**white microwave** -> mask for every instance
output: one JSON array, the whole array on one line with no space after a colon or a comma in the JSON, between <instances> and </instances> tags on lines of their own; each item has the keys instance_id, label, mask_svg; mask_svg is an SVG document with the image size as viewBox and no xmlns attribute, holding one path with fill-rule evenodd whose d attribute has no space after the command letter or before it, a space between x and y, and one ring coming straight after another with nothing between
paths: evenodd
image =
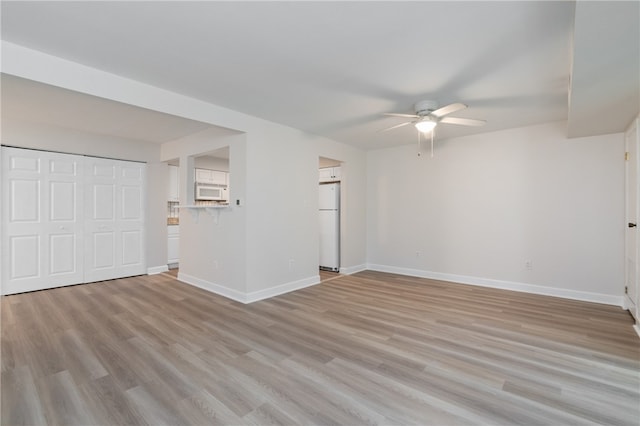
<instances>
[{"instance_id":1,"label":"white microwave","mask_svg":"<svg viewBox=\"0 0 640 426\"><path fill-rule=\"evenodd\" d=\"M228 191L226 186L222 186L209 184L196 183L195 190L195 200L201 200L226 201L228 197L227 193Z\"/></svg>"}]
</instances>

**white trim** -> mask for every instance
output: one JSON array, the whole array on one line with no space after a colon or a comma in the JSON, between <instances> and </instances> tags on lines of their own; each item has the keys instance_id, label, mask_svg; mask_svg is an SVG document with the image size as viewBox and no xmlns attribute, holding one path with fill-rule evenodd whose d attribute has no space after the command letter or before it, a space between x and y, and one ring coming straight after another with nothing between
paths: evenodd
<instances>
[{"instance_id":1,"label":"white trim","mask_svg":"<svg viewBox=\"0 0 640 426\"><path fill-rule=\"evenodd\" d=\"M177 279L180 281L211 292L244 304L247 304L279 295L304 288L314 285L319 284L320 280L320 276L318 275L284 284L258 291L249 293L245 293L217 284L179 272Z\"/></svg>"},{"instance_id":2,"label":"white trim","mask_svg":"<svg viewBox=\"0 0 640 426\"><path fill-rule=\"evenodd\" d=\"M151 267L147 268L147 274L150 275L160 274L161 273L166 272L169 270L167 265L163 265L159 266Z\"/></svg>"},{"instance_id":3,"label":"white trim","mask_svg":"<svg viewBox=\"0 0 640 426\"><path fill-rule=\"evenodd\" d=\"M628 310L634 319L635 320L637 320L637 311L636 307L634 303L630 298L628 294L623 295L623 309Z\"/></svg>"},{"instance_id":4,"label":"white trim","mask_svg":"<svg viewBox=\"0 0 640 426\"><path fill-rule=\"evenodd\" d=\"M635 323L633 326L633 328L638 336L640 337L640 327L638 323Z\"/></svg>"},{"instance_id":5,"label":"white trim","mask_svg":"<svg viewBox=\"0 0 640 426\"><path fill-rule=\"evenodd\" d=\"M320 283L320 278L319 274L314 276L310 277L262 290L246 294L246 304L276 296L293 291L298 290L315 285Z\"/></svg>"},{"instance_id":6,"label":"white trim","mask_svg":"<svg viewBox=\"0 0 640 426\"><path fill-rule=\"evenodd\" d=\"M524 283L491 279L469 276L450 274L384 265L372 264L367 264L367 269L371 270L425 278L464 284L515 291L563 298L584 301L613 305L623 307L624 301L622 296L615 296L603 294L542 286Z\"/></svg>"},{"instance_id":7,"label":"white trim","mask_svg":"<svg viewBox=\"0 0 640 426\"><path fill-rule=\"evenodd\" d=\"M178 271L177 279L180 281L208 291L228 298L241 303L246 303L246 294L230 288L204 280L203 279L188 275Z\"/></svg>"},{"instance_id":8,"label":"white trim","mask_svg":"<svg viewBox=\"0 0 640 426\"><path fill-rule=\"evenodd\" d=\"M624 303L624 308L628 310L634 319L635 323L634 328L640 337L638 318L640 311L638 305L640 302L640 287L638 283L640 279L640 238L635 230L635 247L632 253L629 249L631 241L631 236L630 231L625 230L624 239L625 244L624 251L624 284L625 288ZM631 182L630 176L631 164L634 162L637 170L640 164L637 158L632 158L624 162L624 168L625 176L625 223L634 222L637 220L637 214L640 213L640 190L638 190L638 180L637 175L635 182ZM640 114L630 124L624 133L624 138L625 158L628 151L633 147L637 153L640 153ZM629 201L635 197L636 204L635 209L636 217L628 217L629 213ZM627 290L627 286L632 289L636 300L633 300ZM630 254L634 254L636 258L630 261ZM632 263L634 271L628 269ZM635 133L635 138L631 138L633 133ZM631 193L635 193L633 198Z\"/></svg>"},{"instance_id":9,"label":"white trim","mask_svg":"<svg viewBox=\"0 0 640 426\"><path fill-rule=\"evenodd\" d=\"M348 267L342 267L339 269L339 273L349 275L360 272L364 271L368 268L366 264L359 264L361 265L357 265Z\"/></svg>"}]
</instances>

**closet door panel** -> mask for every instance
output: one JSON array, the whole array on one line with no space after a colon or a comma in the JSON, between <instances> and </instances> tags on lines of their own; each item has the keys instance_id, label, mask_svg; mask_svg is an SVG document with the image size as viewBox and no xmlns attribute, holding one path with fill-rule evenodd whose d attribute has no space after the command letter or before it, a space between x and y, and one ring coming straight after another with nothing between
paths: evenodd
<instances>
[{"instance_id":1,"label":"closet door panel","mask_svg":"<svg viewBox=\"0 0 640 426\"><path fill-rule=\"evenodd\" d=\"M116 268L115 256L115 234L111 230L106 232L93 232L91 242L91 246L93 254L92 259L88 257L90 268L96 273L100 270L112 270ZM115 276L115 272L106 272L108 277Z\"/></svg>"},{"instance_id":2,"label":"closet door panel","mask_svg":"<svg viewBox=\"0 0 640 426\"><path fill-rule=\"evenodd\" d=\"M36 280L41 277L42 266L41 266L40 243L40 235L20 235L9 237L10 245L9 243L10 250L8 256L11 265L10 270L9 280L13 282L16 281L23 281Z\"/></svg>"},{"instance_id":3,"label":"closet door panel","mask_svg":"<svg viewBox=\"0 0 640 426\"><path fill-rule=\"evenodd\" d=\"M131 231L123 231L122 236L122 265L127 267L132 266L139 265L142 260L140 248L142 244L142 233L136 230Z\"/></svg>"},{"instance_id":4,"label":"closet door panel","mask_svg":"<svg viewBox=\"0 0 640 426\"><path fill-rule=\"evenodd\" d=\"M38 177L30 179L8 177L10 186L8 203L10 203L11 209L11 214L9 219L12 224L27 223L35 224L40 222L40 185L41 183Z\"/></svg>"},{"instance_id":5,"label":"closet door panel","mask_svg":"<svg viewBox=\"0 0 640 426\"><path fill-rule=\"evenodd\" d=\"M51 181L49 190L50 198L50 220L54 223L58 222L62 223L76 220L76 197L77 185L75 182L55 181Z\"/></svg>"},{"instance_id":6,"label":"closet door panel","mask_svg":"<svg viewBox=\"0 0 640 426\"><path fill-rule=\"evenodd\" d=\"M75 234L71 233L65 234L52 234L49 238L50 266L49 273L52 275L69 274L77 272L80 265L75 260L77 257L76 249L77 245L77 239Z\"/></svg>"},{"instance_id":7,"label":"closet door panel","mask_svg":"<svg viewBox=\"0 0 640 426\"><path fill-rule=\"evenodd\" d=\"M146 189L145 174L146 166L140 163L128 162L120 162L119 176L120 194L119 201L120 205L119 214L119 245L118 250L121 272L127 276L146 274L145 237L145 212L144 208L146 198L145 187Z\"/></svg>"},{"instance_id":8,"label":"closet door panel","mask_svg":"<svg viewBox=\"0 0 640 426\"><path fill-rule=\"evenodd\" d=\"M71 155L4 147L2 151L2 294L8 294L80 283L83 279L82 266L82 193L79 189L82 184L82 167L83 157Z\"/></svg>"},{"instance_id":9,"label":"closet door panel","mask_svg":"<svg viewBox=\"0 0 640 426\"><path fill-rule=\"evenodd\" d=\"M86 220L85 227L87 237L85 268L85 282L91 282L142 274L146 272L144 252L144 164L114 160L87 158L85 181L86 198L92 201L86 204L85 216Z\"/></svg>"}]
</instances>

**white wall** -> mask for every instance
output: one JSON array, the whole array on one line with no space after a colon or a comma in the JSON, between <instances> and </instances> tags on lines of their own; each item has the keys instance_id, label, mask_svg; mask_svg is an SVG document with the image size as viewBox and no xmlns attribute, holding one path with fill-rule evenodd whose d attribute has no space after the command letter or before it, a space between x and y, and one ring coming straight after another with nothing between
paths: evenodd
<instances>
[{"instance_id":1,"label":"white wall","mask_svg":"<svg viewBox=\"0 0 640 426\"><path fill-rule=\"evenodd\" d=\"M286 127L265 125L260 130L249 135L247 149L247 180L251 182L247 192L247 237L248 261L251 266L248 270L248 291L255 297L280 290L296 288L318 281L319 250L318 189L318 157L329 157L342 162L343 168L341 187L342 206L341 211L341 271L349 273L364 269L365 259L366 222L365 195L366 173L364 152L349 146Z\"/></svg>"},{"instance_id":2,"label":"white wall","mask_svg":"<svg viewBox=\"0 0 640 426\"><path fill-rule=\"evenodd\" d=\"M348 193L352 194L344 206L343 246L346 250L342 257L343 265L349 272L363 267L365 258L365 208L364 204L365 178L364 153L335 142L208 103L3 41L2 72L72 90L211 124L221 132L244 133L244 142L232 144L230 155L231 197L243 199L244 206L220 213L219 225L211 224L205 213L197 227L190 230L185 213L181 212L181 272L193 272L192 282L246 301L253 300L314 283L318 277L317 169L319 156L339 159L352 165L349 174ZM214 134L184 143L166 143L161 148L161 161L180 158L181 174L181 199L194 191L186 173L187 155L207 152L217 147ZM237 221L223 240L232 241L231 245L215 243L233 254L217 253L209 240L185 246L182 242L210 233L214 225L223 228L228 221ZM225 276L220 270L221 261L216 256L227 258L236 263L227 265L234 272ZM189 264L189 251L197 253L196 260ZM218 260L218 270L211 269L212 260ZM281 161L283 153L288 153L288 162ZM288 267L293 257L293 268Z\"/></svg>"},{"instance_id":3,"label":"white wall","mask_svg":"<svg viewBox=\"0 0 640 426\"><path fill-rule=\"evenodd\" d=\"M180 165L185 164L187 156L193 156L225 146L230 146L231 209L220 212L219 224L206 215L201 215L196 225L190 215L181 210L181 252L180 275L181 279L239 300L250 301L313 284L318 282L318 263L319 255L317 198L318 190L318 160L320 156L327 156L343 161L343 242L342 263L347 273L363 269L365 262L365 157L362 151L345 145L273 123L262 121L255 123L251 133L238 135L228 130L217 128L162 145L162 160L180 157ZM189 187L189 183L182 182L181 193ZM242 207L234 206L236 199L241 199ZM181 203L187 204L189 200L182 198Z\"/></svg>"},{"instance_id":4,"label":"white wall","mask_svg":"<svg viewBox=\"0 0 640 426\"><path fill-rule=\"evenodd\" d=\"M264 125L260 131L249 135L247 149L247 181L251 183L247 192L247 258L250 265L247 276L249 293L254 293L285 284L293 288L318 282L318 257L317 166L318 158L308 135L296 130L279 126Z\"/></svg>"},{"instance_id":5,"label":"white wall","mask_svg":"<svg viewBox=\"0 0 640 426\"><path fill-rule=\"evenodd\" d=\"M212 217L206 210L180 209L180 267L179 278L184 281L242 301L247 291L246 276L246 209L242 206L232 206L227 209L214 212ZM166 160L176 158L180 158L180 205L193 205L193 168L195 164L194 157L220 148L229 147L230 195L233 199L244 199L246 191L246 135L215 127L162 145L162 159Z\"/></svg>"},{"instance_id":6,"label":"white wall","mask_svg":"<svg viewBox=\"0 0 640 426\"><path fill-rule=\"evenodd\" d=\"M416 145L369 152L367 193L368 227L367 257L371 268L450 280L616 304L620 304L623 292L624 174L622 134L570 139L564 137L566 123L552 123L436 142L435 157L416 157ZM525 261L531 261L531 269L526 268Z\"/></svg>"},{"instance_id":7,"label":"white wall","mask_svg":"<svg viewBox=\"0 0 640 426\"><path fill-rule=\"evenodd\" d=\"M362 151L274 123L263 122L250 134L236 134L217 128L162 145L162 159L180 157L180 164L186 164L188 157L225 146L230 146L231 208L220 212L219 222L201 212L197 224L186 210L180 213L181 234L180 279L242 301L250 301L318 283L318 158L322 155L329 155L344 162L346 176L343 181L344 213L342 220L344 231L342 263L348 272L363 269L365 261L365 157ZM181 195L189 188L190 182L182 182ZM189 204L190 200L182 199L180 204ZM234 202L239 199L242 205L238 207Z\"/></svg>"},{"instance_id":8,"label":"white wall","mask_svg":"<svg viewBox=\"0 0 640 426\"><path fill-rule=\"evenodd\" d=\"M351 171L343 182L345 202L343 220L343 249L342 263L348 273L365 267L365 157L363 151L287 127L260 120L251 123L251 132L239 134L227 129L215 128L162 145L162 160L179 157L181 166L186 163L188 156L194 156L225 146L229 146L231 202L230 211L221 210L218 223L204 213L196 224L185 210L180 212L181 246L180 279L242 301L256 300L317 283L319 254L317 197L318 191L318 157L329 156L345 162L345 169ZM181 195L190 188L190 182L182 182ZM181 204L188 204L190 200L182 199ZM239 199L242 205L238 207L234 202ZM346 194L353 193L353 199Z\"/></svg>"},{"instance_id":9,"label":"white wall","mask_svg":"<svg viewBox=\"0 0 640 426\"><path fill-rule=\"evenodd\" d=\"M199 281L216 285L247 301L310 284L317 276L317 178L318 156L342 161L342 268L349 273L368 266L392 271L614 303L622 300L623 276L623 143L621 134L566 140L564 123L554 123L437 142L436 158L416 158L414 145L367 153L357 149L254 117L28 49L3 41L2 72L235 130L213 130L200 140L162 145L160 162L178 157L183 167L188 155L207 152L222 145L224 137L237 138L231 145L232 198L241 198L245 205L220 213L218 225L206 214L191 224L189 213L181 212L181 232L189 244L182 246L181 268ZM3 143L103 156L146 161L159 161L152 146L92 135L93 144L75 132L35 126L17 126L12 130L3 123ZM153 202L165 198L166 185L161 166L152 172L158 193ZM149 247L164 247L166 235L150 233ZM180 197L186 197L191 186L184 170ZM525 260L532 260L532 270L525 269ZM158 214L165 215L164 203Z\"/></svg>"},{"instance_id":10,"label":"white wall","mask_svg":"<svg viewBox=\"0 0 640 426\"><path fill-rule=\"evenodd\" d=\"M146 162L160 161L160 145L154 143L122 138L100 134L89 133L71 129L9 117L2 114L2 143L13 145L25 148L40 149L109 158Z\"/></svg>"}]
</instances>

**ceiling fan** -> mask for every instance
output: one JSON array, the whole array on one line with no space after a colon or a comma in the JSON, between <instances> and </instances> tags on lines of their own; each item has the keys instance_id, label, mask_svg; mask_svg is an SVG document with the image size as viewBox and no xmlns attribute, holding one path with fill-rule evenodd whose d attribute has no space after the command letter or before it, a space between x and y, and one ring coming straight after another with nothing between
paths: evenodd
<instances>
[{"instance_id":1,"label":"ceiling fan","mask_svg":"<svg viewBox=\"0 0 640 426\"><path fill-rule=\"evenodd\" d=\"M431 155L433 156L433 140L436 126L441 123L468 126L483 126L487 121L473 119L450 117L446 116L450 114L461 110L467 108L467 105L462 103L453 103L439 108L437 101L425 100L415 103L414 108L415 114L389 113L384 113L384 115L398 117L412 118L411 120L398 124L382 130L387 131L408 125L413 124L418 131L418 144L420 144L420 135L423 134L431 133L431 145L432 151Z\"/></svg>"}]
</instances>

